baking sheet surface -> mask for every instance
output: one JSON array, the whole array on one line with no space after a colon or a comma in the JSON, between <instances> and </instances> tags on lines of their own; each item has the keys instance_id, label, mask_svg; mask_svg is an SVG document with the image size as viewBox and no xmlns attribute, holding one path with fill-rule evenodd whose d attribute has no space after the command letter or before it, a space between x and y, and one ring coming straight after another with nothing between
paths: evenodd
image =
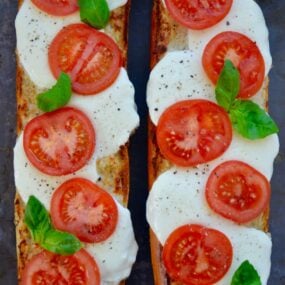
<instances>
[{"instance_id":1,"label":"baking sheet surface","mask_svg":"<svg viewBox=\"0 0 285 285\"><path fill-rule=\"evenodd\" d=\"M145 94L146 84L149 72L149 51L151 0L132 0L132 6L129 29L129 75L136 88L136 98L141 118L141 126L131 141L131 183L132 187L129 206L131 211L137 240L140 247L138 258L127 285L153 285L149 249L148 229L145 218L145 201L147 197L147 170L146 165L147 155L147 109L145 101ZM13 200L15 191L13 179L13 147L16 137L15 129L16 123L15 78L15 40L14 21L17 10L17 0L0 0L0 285L16 285L16 263L15 238L13 220ZM272 180L272 194L270 225L273 240L272 271L268 285L285 285L285 186L285 128L285 0L262 0L258 1L262 8L270 31L271 50L273 57L273 68L270 75L270 112L281 128L280 137L281 146L279 155L276 161L274 176Z\"/></svg>"}]
</instances>

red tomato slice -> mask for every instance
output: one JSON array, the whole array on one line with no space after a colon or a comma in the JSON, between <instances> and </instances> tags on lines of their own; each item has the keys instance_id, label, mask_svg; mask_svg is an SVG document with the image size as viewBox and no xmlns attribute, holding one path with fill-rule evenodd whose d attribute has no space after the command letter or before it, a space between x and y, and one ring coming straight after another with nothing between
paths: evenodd
<instances>
[{"instance_id":1,"label":"red tomato slice","mask_svg":"<svg viewBox=\"0 0 285 285\"><path fill-rule=\"evenodd\" d=\"M56 284L71 284L94 285L100 285L100 274L99 269L95 261L86 251L83 249L71 256L63 256L45 251L33 257L26 265L23 274L21 285Z\"/></svg>"},{"instance_id":2,"label":"red tomato slice","mask_svg":"<svg viewBox=\"0 0 285 285\"><path fill-rule=\"evenodd\" d=\"M58 16L65 16L73 13L78 10L78 6L77 1L79 0L32 0L32 3L36 6L41 10L51 15Z\"/></svg>"},{"instance_id":3,"label":"red tomato slice","mask_svg":"<svg viewBox=\"0 0 285 285\"><path fill-rule=\"evenodd\" d=\"M72 173L82 168L91 157L94 151L95 145L95 132L93 126L88 118L80 111L74 108L66 107L67 108L62 108L50 113L46 113L31 120L24 129L24 150L30 162L38 169L44 173L49 175L56 176L64 175Z\"/></svg>"},{"instance_id":4,"label":"red tomato slice","mask_svg":"<svg viewBox=\"0 0 285 285\"><path fill-rule=\"evenodd\" d=\"M57 79L62 71L69 74L71 76L73 84L73 90L83 95L88 95L97 93L109 87L115 80L118 77L122 63L120 50L114 41L109 36L90 27L84 24L72 24L62 29L57 35L49 47L49 64L53 74Z\"/></svg>"},{"instance_id":5,"label":"red tomato slice","mask_svg":"<svg viewBox=\"0 0 285 285\"><path fill-rule=\"evenodd\" d=\"M172 279L189 285L209 285L218 282L228 271L232 263L233 251L231 243L227 237L222 233L214 229L210 229L199 225L185 225L175 230L168 238L164 246L162 255L163 257L164 264L169 275Z\"/></svg>"},{"instance_id":6,"label":"red tomato slice","mask_svg":"<svg viewBox=\"0 0 285 285\"><path fill-rule=\"evenodd\" d=\"M229 161L220 165L213 170L207 182L206 189L206 196L208 203L213 210L224 217L232 220L238 223L245 223L251 221L262 213L269 204L270 194L271 192L269 183L266 177L249 165L239 161Z\"/></svg>"},{"instance_id":7,"label":"red tomato slice","mask_svg":"<svg viewBox=\"0 0 285 285\"><path fill-rule=\"evenodd\" d=\"M88 180L80 178L75 178L64 183L53 193L51 204L51 215L52 221L55 227L60 230L72 233L78 237L81 241L95 243L103 241L110 237L115 230L118 220L118 211L117 206L112 196Z\"/></svg>"},{"instance_id":8,"label":"red tomato slice","mask_svg":"<svg viewBox=\"0 0 285 285\"><path fill-rule=\"evenodd\" d=\"M176 21L185 26L191 29L199 30L208 28L216 24L222 20L229 12L232 6L233 0L165 0L166 5L170 13Z\"/></svg>"},{"instance_id":9,"label":"red tomato slice","mask_svg":"<svg viewBox=\"0 0 285 285\"><path fill-rule=\"evenodd\" d=\"M232 126L227 113L220 107L216 104L205 100L189 100L179 102L169 107L160 117L157 128L157 140L161 153L169 160L175 164L181 166L194 166L198 164L207 162L216 158L226 151L232 140Z\"/></svg>"},{"instance_id":10,"label":"red tomato slice","mask_svg":"<svg viewBox=\"0 0 285 285\"><path fill-rule=\"evenodd\" d=\"M204 51L203 58L203 65L206 73L213 83L216 83L223 68L225 59L231 60L232 62L240 72L240 90L239 97L244 98L248 98L256 94L262 86L265 76L265 63L261 53L255 42L244 35L236 32L223 32L214 37L207 45Z\"/></svg>"}]
</instances>

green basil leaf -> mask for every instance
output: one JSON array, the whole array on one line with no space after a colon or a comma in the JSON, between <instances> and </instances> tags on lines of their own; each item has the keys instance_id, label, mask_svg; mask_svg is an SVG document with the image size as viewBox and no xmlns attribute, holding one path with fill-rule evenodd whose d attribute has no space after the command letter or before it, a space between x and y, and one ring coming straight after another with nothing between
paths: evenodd
<instances>
[{"instance_id":1,"label":"green basil leaf","mask_svg":"<svg viewBox=\"0 0 285 285\"><path fill-rule=\"evenodd\" d=\"M24 221L28 227L34 241L38 244L43 248L47 250L58 254L65 255L69 255L74 253L82 248L82 244L76 237L71 234L55 230L52 226L50 217L48 212L45 208L43 204L34 196L30 196L30 197L26 206Z\"/></svg>"},{"instance_id":2,"label":"green basil leaf","mask_svg":"<svg viewBox=\"0 0 285 285\"><path fill-rule=\"evenodd\" d=\"M260 277L259 277L258 273L252 264L251 265L249 261L244 261L237 270L234 274L233 279L232 277L231 285L262 285Z\"/></svg>"},{"instance_id":3,"label":"green basil leaf","mask_svg":"<svg viewBox=\"0 0 285 285\"><path fill-rule=\"evenodd\" d=\"M236 100L232 106L230 110L230 117L234 128L243 136L251 140L259 139L264 138L279 131L278 127L271 117L261 108L258 105L251 101Z\"/></svg>"},{"instance_id":4,"label":"green basil leaf","mask_svg":"<svg viewBox=\"0 0 285 285\"><path fill-rule=\"evenodd\" d=\"M38 95L37 98L37 104L38 108L45 112L50 112L60 108L64 106L68 103L70 99L72 94L71 81L70 76L64 73L61 73L58 79L56 84L49 90L45 92Z\"/></svg>"},{"instance_id":5,"label":"green basil leaf","mask_svg":"<svg viewBox=\"0 0 285 285\"><path fill-rule=\"evenodd\" d=\"M96 28L97 29L101 29L105 27L108 23L110 16L110 10L108 4L106 0L79 0L78 3L79 4L81 21L82 21Z\"/></svg>"},{"instance_id":6,"label":"green basil leaf","mask_svg":"<svg viewBox=\"0 0 285 285\"><path fill-rule=\"evenodd\" d=\"M71 255L73 254L82 248L82 245L80 241L73 235L68 233L55 230L51 230L46 233L45 238L42 244L42 247L47 250L61 255Z\"/></svg>"},{"instance_id":7,"label":"green basil leaf","mask_svg":"<svg viewBox=\"0 0 285 285\"><path fill-rule=\"evenodd\" d=\"M228 111L238 94L240 89L240 76L239 72L230 60L226 60L224 66L224 67L220 74L215 91L217 103Z\"/></svg>"},{"instance_id":8,"label":"green basil leaf","mask_svg":"<svg viewBox=\"0 0 285 285\"><path fill-rule=\"evenodd\" d=\"M27 205L26 205L24 221L28 227L32 236L32 237L36 243L41 243L44 239L45 233L51 229L51 224L50 217L47 211L40 201L38 200L33 196L31 196L28 201Z\"/></svg>"}]
</instances>

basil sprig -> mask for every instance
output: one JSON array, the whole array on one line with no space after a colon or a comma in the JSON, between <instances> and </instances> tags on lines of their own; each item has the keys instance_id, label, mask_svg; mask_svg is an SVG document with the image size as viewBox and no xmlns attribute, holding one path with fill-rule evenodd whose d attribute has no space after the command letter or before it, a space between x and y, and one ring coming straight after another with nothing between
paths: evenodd
<instances>
[{"instance_id":1,"label":"basil sprig","mask_svg":"<svg viewBox=\"0 0 285 285\"><path fill-rule=\"evenodd\" d=\"M60 108L64 106L68 103L70 99L72 94L71 81L70 76L64 73L61 73L58 79L56 84L49 90L45 92L38 95L37 98L37 105L39 109L45 112L50 112Z\"/></svg>"},{"instance_id":2,"label":"basil sprig","mask_svg":"<svg viewBox=\"0 0 285 285\"><path fill-rule=\"evenodd\" d=\"M94 27L97 29L103 29L108 23L110 16L110 10L108 4L106 0L79 0L78 3L79 4L81 21L85 22L85 23Z\"/></svg>"},{"instance_id":3,"label":"basil sprig","mask_svg":"<svg viewBox=\"0 0 285 285\"><path fill-rule=\"evenodd\" d=\"M250 262L246 260L246 261L243 262L234 274L233 279L232 277L231 285L262 285L260 277L258 274L258 273L252 264L250 264Z\"/></svg>"},{"instance_id":4,"label":"basil sprig","mask_svg":"<svg viewBox=\"0 0 285 285\"><path fill-rule=\"evenodd\" d=\"M81 242L73 235L69 233L56 230L52 226L50 217L48 212L39 200L31 195L26 206L24 221L28 227L34 241L42 247L48 251L58 254L63 255L69 255L73 254L82 248Z\"/></svg>"},{"instance_id":5,"label":"basil sprig","mask_svg":"<svg viewBox=\"0 0 285 285\"><path fill-rule=\"evenodd\" d=\"M234 128L238 132L244 137L253 140L264 138L279 131L278 127L272 118L261 108L255 103L251 101L238 99L236 98L240 89L240 76L239 72L235 67L230 60L226 60L222 71L219 77L215 91L218 104L224 108L228 112Z\"/></svg>"}]
</instances>

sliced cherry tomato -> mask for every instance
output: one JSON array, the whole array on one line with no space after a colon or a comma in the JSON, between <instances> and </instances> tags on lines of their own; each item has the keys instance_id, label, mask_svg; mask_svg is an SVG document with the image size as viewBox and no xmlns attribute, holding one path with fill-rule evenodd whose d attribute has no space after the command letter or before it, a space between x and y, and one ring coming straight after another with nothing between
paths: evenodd
<instances>
[{"instance_id":1,"label":"sliced cherry tomato","mask_svg":"<svg viewBox=\"0 0 285 285\"><path fill-rule=\"evenodd\" d=\"M231 243L227 237L219 231L198 225L185 225L175 230L168 238L164 246L162 255L163 257L164 264L169 275L173 280L182 282L183 284L192 285L209 285L218 282L228 271L232 263L233 251Z\"/></svg>"},{"instance_id":2,"label":"sliced cherry tomato","mask_svg":"<svg viewBox=\"0 0 285 285\"><path fill-rule=\"evenodd\" d=\"M21 285L56 284L71 284L94 285L100 285L100 273L95 260L83 249L71 256L63 256L45 251L33 257L26 265L23 274Z\"/></svg>"},{"instance_id":3,"label":"sliced cherry tomato","mask_svg":"<svg viewBox=\"0 0 285 285\"><path fill-rule=\"evenodd\" d=\"M244 98L248 98L256 94L262 86L265 76L265 63L262 55L255 42L244 35L236 32L223 32L214 37L207 45L204 51L203 58L203 65L206 73L213 83L216 83L223 68L225 59L231 60L232 62L240 72L240 90L239 97Z\"/></svg>"},{"instance_id":4,"label":"sliced cherry tomato","mask_svg":"<svg viewBox=\"0 0 285 285\"><path fill-rule=\"evenodd\" d=\"M97 93L109 87L115 80L118 76L122 64L121 53L117 45L109 36L90 27L84 24L72 24L62 29L57 35L49 47L49 64L53 74L57 79L62 71L70 75L73 83L73 90L83 95L88 95Z\"/></svg>"},{"instance_id":5,"label":"sliced cherry tomato","mask_svg":"<svg viewBox=\"0 0 285 285\"><path fill-rule=\"evenodd\" d=\"M256 170L247 164L240 161L229 161L220 165L213 170L207 182L206 189L206 196L208 203L213 210L224 217L232 220L238 223L245 223L251 221L262 213L269 204L270 194L271 192L269 183L266 177Z\"/></svg>"},{"instance_id":6,"label":"sliced cherry tomato","mask_svg":"<svg viewBox=\"0 0 285 285\"><path fill-rule=\"evenodd\" d=\"M77 1L79 0L32 0L32 3L36 6L41 10L51 15L58 16L65 16L73 13L78 10L78 6Z\"/></svg>"},{"instance_id":7,"label":"sliced cherry tomato","mask_svg":"<svg viewBox=\"0 0 285 285\"><path fill-rule=\"evenodd\" d=\"M103 241L110 237L115 230L118 220L118 208L112 196L88 180L80 178L75 178L64 183L54 192L51 203L51 215L52 221L55 227L60 230L69 232L74 234L82 241L95 243Z\"/></svg>"},{"instance_id":8,"label":"sliced cherry tomato","mask_svg":"<svg viewBox=\"0 0 285 285\"><path fill-rule=\"evenodd\" d=\"M198 164L207 162L216 158L226 151L232 140L232 126L227 113L220 107L216 104L205 100L189 100L179 102L171 106L161 115L157 128L157 140L161 153L168 159L175 164L181 166L194 166Z\"/></svg>"},{"instance_id":9,"label":"sliced cherry tomato","mask_svg":"<svg viewBox=\"0 0 285 285\"><path fill-rule=\"evenodd\" d=\"M208 28L216 24L222 20L229 12L232 6L233 0L165 0L166 5L170 13L174 19L184 26L191 29L199 30Z\"/></svg>"},{"instance_id":10,"label":"sliced cherry tomato","mask_svg":"<svg viewBox=\"0 0 285 285\"><path fill-rule=\"evenodd\" d=\"M49 175L56 176L64 175L72 173L82 168L91 157L94 151L95 145L95 132L93 126L88 118L80 111L73 108L67 107L48 113L46 113L31 120L24 129L24 150L30 162L38 169L44 173Z\"/></svg>"}]
</instances>

